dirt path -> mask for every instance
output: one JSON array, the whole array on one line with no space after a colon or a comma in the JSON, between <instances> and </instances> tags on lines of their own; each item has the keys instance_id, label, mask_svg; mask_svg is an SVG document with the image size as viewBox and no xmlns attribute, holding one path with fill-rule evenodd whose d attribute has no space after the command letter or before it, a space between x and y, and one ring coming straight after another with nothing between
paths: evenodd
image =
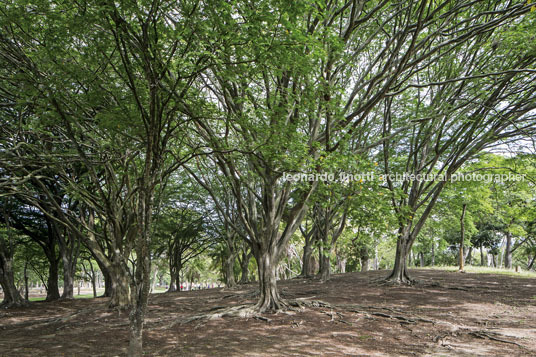
<instances>
[{"instance_id":1,"label":"dirt path","mask_svg":"<svg viewBox=\"0 0 536 357\"><path fill-rule=\"evenodd\" d=\"M264 319L231 317L183 322L192 316L222 308L254 302L256 285L252 284L229 290L217 289L152 295L146 326L145 349L150 356L272 356L276 355L295 356L311 355L326 356L491 356L536 356L536 280L484 274L463 274L439 271L417 270L411 273L422 282L414 287L380 286L371 281L386 274L382 271L337 275L328 283L302 279L280 282L280 288L285 298L307 301L319 300L328 304L323 307L311 307L298 311L263 315ZM85 299L54 303L36 302L26 309L0 310L0 356L123 356L128 344L127 327L127 313L108 310L104 299Z\"/></svg>"}]
</instances>

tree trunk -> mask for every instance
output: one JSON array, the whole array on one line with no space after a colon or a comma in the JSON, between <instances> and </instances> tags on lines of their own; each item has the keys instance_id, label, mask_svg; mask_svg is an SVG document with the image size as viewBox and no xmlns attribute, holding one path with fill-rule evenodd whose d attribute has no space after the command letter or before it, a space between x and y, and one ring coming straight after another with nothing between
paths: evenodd
<instances>
[{"instance_id":1,"label":"tree trunk","mask_svg":"<svg viewBox=\"0 0 536 357\"><path fill-rule=\"evenodd\" d=\"M312 245L313 240L312 239L308 239L305 243L303 253L303 259L302 268L300 276L306 277L310 277L312 275L311 268L311 259L313 251L313 243Z\"/></svg>"},{"instance_id":2,"label":"tree trunk","mask_svg":"<svg viewBox=\"0 0 536 357\"><path fill-rule=\"evenodd\" d=\"M142 338L143 330L144 310L139 306L134 306L131 310L129 316L130 323L129 330L129 338L128 357L143 356L143 340Z\"/></svg>"},{"instance_id":3,"label":"tree trunk","mask_svg":"<svg viewBox=\"0 0 536 357\"><path fill-rule=\"evenodd\" d=\"M465 257L465 263L468 265L472 265L472 260L473 246L469 247L468 251Z\"/></svg>"},{"instance_id":4,"label":"tree trunk","mask_svg":"<svg viewBox=\"0 0 536 357\"><path fill-rule=\"evenodd\" d=\"M0 306L6 307L17 306L21 306L27 303L22 297L16 287L15 282L13 265L14 245L8 217L4 207L4 212L3 212L7 230L7 241L4 237L4 235L0 235L0 285L2 288L4 297Z\"/></svg>"},{"instance_id":5,"label":"tree trunk","mask_svg":"<svg viewBox=\"0 0 536 357\"><path fill-rule=\"evenodd\" d=\"M97 297L96 280L96 275L92 264L90 260L89 261L90 268L91 274L91 281L93 293L93 297L95 298Z\"/></svg>"},{"instance_id":6,"label":"tree trunk","mask_svg":"<svg viewBox=\"0 0 536 357\"><path fill-rule=\"evenodd\" d=\"M464 271L464 237L465 233L464 228L464 221L466 209L467 204L463 204L461 218L460 216L461 233L460 237L459 258L459 271Z\"/></svg>"},{"instance_id":7,"label":"tree trunk","mask_svg":"<svg viewBox=\"0 0 536 357\"><path fill-rule=\"evenodd\" d=\"M172 292L179 291L180 289L180 285L177 286L177 280L180 280L178 270L175 268L177 267L170 267L170 283L167 292Z\"/></svg>"},{"instance_id":8,"label":"tree trunk","mask_svg":"<svg viewBox=\"0 0 536 357\"><path fill-rule=\"evenodd\" d=\"M125 273L118 262L110 267L109 271L109 275L111 284L111 293L110 298L109 307L114 308L125 309L130 306L130 292L128 276L126 272Z\"/></svg>"},{"instance_id":9,"label":"tree trunk","mask_svg":"<svg viewBox=\"0 0 536 357\"><path fill-rule=\"evenodd\" d=\"M346 271L346 265L347 261L346 258L342 257L338 254L336 255L337 259L337 269L339 273L344 274Z\"/></svg>"},{"instance_id":10,"label":"tree trunk","mask_svg":"<svg viewBox=\"0 0 536 357\"><path fill-rule=\"evenodd\" d=\"M419 252L420 267L424 267L425 265L424 254L423 252Z\"/></svg>"},{"instance_id":11,"label":"tree trunk","mask_svg":"<svg viewBox=\"0 0 536 357\"><path fill-rule=\"evenodd\" d=\"M277 288L276 278L277 262L277 256L274 251L260 247L255 254L257 262L259 278L260 298L254 309L258 312L262 313L268 311L276 311L286 306L280 297Z\"/></svg>"},{"instance_id":12,"label":"tree trunk","mask_svg":"<svg viewBox=\"0 0 536 357\"><path fill-rule=\"evenodd\" d=\"M507 231L506 234L506 243L504 259L505 268L510 269L512 268L512 236L511 232Z\"/></svg>"},{"instance_id":13,"label":"tree trunk","mask_svg":"<svg viewBox=\"0 0 536 357\"><path fill-rule=\"evenodd\" d=\"M365 272L369 270L369 257L368 250L366 247L362 247L360 250L360 254L361 270L363 272Z\"/></svg>"},{"instance_id":14,"label":"tree trunk","mask_svg":"<svg viewBox=\"0 0 536 357\"><path fill-rule=\"evenodd\" d=\"M60 298L58 282L58 262L55 258L49 257L49 266L48 273L49 271L47 282L47 292L46 301L52 301L57 300Z\"/></svg>"},{"instance_id":15,"label":"tree trunk","mask_svg":"<svg viewBox=\"0 0 536 357\"><path fill-rule=\"evenodd\" d=\"M247 253L247 248L242 251L241 270L241 278L239 282L241 284L245 284L249 282L249 277L248 279L249 271L249 264L251 257L251 252Z\"/></svg>"},{"instance_id":16,"label":"tree trunk","mask_svg":"<svg viewBox=\"0 0 536 357\"><path fill-rule=\"evenodd\" d=\"M536 253L532 258L532 259L528 265L527 268L527 270L531 270L533 266L536 259Z\"/></svg>"},{"instance_id":17,"label":"tree trunk","mask_svg":"<svg viewBox=\"0 0 536 357\"><path fill-rule=\"evenodd\" d=\"M394 267L390 275L386 279L387 283L388 282L399 284L410 284L414 281L409 277L407 270L407 256L410 249L410 245L411 241L409 235L409 227L405 226L407 227L399 228L399 236L397 240L397 250L396 248Z\"/></svg>"},{"instance_id":18,"label":"tree trunk","mask_svg":"<svg viewBox=\"0 0 536 357\"><path fill-rule=\"evenodd\" d=\"M24 267L24 277L25 293L25 297L24 297L26 301L29 301L29 291L28 278L27 271L28 261L26 261Z\"/></svg>"},{"instance_id":19,"label":"tree trunk","mask_svg":"<svg viewBox=\"0 0 536 357\"><path fill-rule=\"evenodd\" d=\"M481 266L485 266L484 257L483 245L481 243L480 248L480 264Z\"/></svg>"},{"instance_id":20,"label":"tree trunk","mask_svg":"<svg viewBox=\"0 0 536 357\"><path fill-rule=\"evenodd\" d=\"M63 262L63 292L61 298L64 299L74 299L74 272L71 265L70 259L62 258Z\"/></svg>"},{"instance_id":21,"label":"tree trunk","mask_svg":"<svg viewBox=\"0 0 536 357\"><path fill-rule=\"evenodd\" d=\"M432 267L435 266L435 242L432 242L432 248L431 265Z\"/></svg>"},{"instance_id":22,"label":"tree trunk","mask_svg":"<svg viewBox=\"0 0 536 357\"><path fill-rule=\"evenodd\" d=\"M12 259L3 252L0 252L0 284L3 290L3 294L4 296L3 301L0 305L4 307L19 306L25 305L26 301L22 297L16 287L15 284Z\"/></svg>"},{"instance_id":23,"label":"tree trunk","mask_svg":"<svg viewBox=\"0 0 536 357\"><path fill-rule=\"evenodd\" d=\"M233 251L230 251L225 260L225 282L227 287L233 287L237 284L236 283L234 272L235 254Z\"/></svg>"},{"instance_id":24,"label":"tree trunk","mask_svg":"<svg viewBox=\"0 0 536 357\"><path fill-rule=\"evenodd\" d=\"M321 269L320 273L321 277L321 281L326 281L330 279L331 272L330 253L329 249L325 248L324 247L323 252L321 259Z\"/></svg>"}]
</instances>

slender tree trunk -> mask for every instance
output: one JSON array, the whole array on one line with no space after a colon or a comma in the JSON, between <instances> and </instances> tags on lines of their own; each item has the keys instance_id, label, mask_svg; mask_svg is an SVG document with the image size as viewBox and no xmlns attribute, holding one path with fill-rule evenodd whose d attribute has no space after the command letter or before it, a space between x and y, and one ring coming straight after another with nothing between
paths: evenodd
<instances>
[{"instance_id":1,"label":"slender tree trunk","mask_svg":"<svg viewBox=\"0 0 536 357\"><path fill-rule=\"evenodd\" d=\"M97 297L96 280L96 274L94 270L93 266L90 260L89 259L89 263L91 274L91 281L93 293L93 297L95 298Z\"/></svg>"},{"instance_id":2,"label":"slender tree trunk","mask_svg":"<svg viewBox=\"0 0 536 357\"><path fill-rule=\"evenodd\" d=\"M432 267L435 266L435 242L432 242L432 248L431 265Z\"/></svg>"},{"instance_id":3,"label":"slender tree trunk","mask_svg":"<svg viewBox=\"0 0 536 357\"><path fill-rule=\"evenodd\" d=\"M536 259L536 254L533 255L535 256L533 256L531 261L530 262L527 267L527 270L531 270L533 266Z\"/></svg>"},{"instance_id":4,"label":"slender tree trunk","mask_svg":"<svg viewBox=\"0 0 536 357\"><path fill-rule=\"evenodd\" d=\"M464 227L464 221L466 209L467 204L463 204L461 218L460 217L461 233L460 237L459 258L459 271L464 271L464 234L465 236Z\"/></svg>"},{"instance_id":5,"label":"slender tree trunk","mask_svg":"<svg viewBox=\"0 0 536 357\"><path fill-rule=\"evenodd\" d=\"M512 268L512 235L510 231L506 231L506 245L505 249L504 258L505 268L510 269Z\"/></svg>"},{"instance_id":6,"label":"slender tree trunk","mask_svg":"<svg viewBox=\"0 0 536 357\"><path fill-rule=\"evenodd\" d=\"M424 267L425 265L424 254L423 252L419 252L420 267Z\"/></svg>"},{"instance_id":7,"label":"slender tree trunk","mask_svg":"<svg viewBox=\"0 0 536 357\"><path fill-rule=\"evenodd\" d=\"M485 266L484 255L483 244L481 244L480 247L480 264L481 266Z\"/></svg>"},{"instance_id":8,"label":"slender tree trunk","mask_svg":"<svg viewBox=\"0 0 536 357\"><path fill-rule=\"evenodd\" d=\"M28 278L27 271L28 261L26 261L24 267L24 275L25 293L25 300L28 301L29 301L29 291Z\"/></svg>"}]
</instances>

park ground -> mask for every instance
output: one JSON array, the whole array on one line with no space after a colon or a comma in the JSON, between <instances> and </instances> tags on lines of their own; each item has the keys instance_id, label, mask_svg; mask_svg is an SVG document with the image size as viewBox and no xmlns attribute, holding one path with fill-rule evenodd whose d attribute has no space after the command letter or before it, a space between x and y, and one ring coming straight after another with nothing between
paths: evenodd
<instances>
[{"instance_id":1,"label":"park ground","mask_svg":"<svg viewBox=\"0 0 536 357\"><path fill-rule=\"evenodd\" d=\"M278 282L282 296L290 301L300 301L309 306L280 313L247 318L235 317L215 317L214 313L226 308L255 302L256 284L250 284L231 289L215 289L159 294L152 294L147 315L144 347L147 356L345 356L536 356L536 279L524 276L472 273L419 269L410 272L420 282L412 287L377 284L375 280L386 275L386 270L335 275L326 284L314 279L296 279ZM50 302L34 302L27 308L0 311L0 356L125 356L128 343L128 313L107 309L105 298Z\"/></svg>"}]
</instances>

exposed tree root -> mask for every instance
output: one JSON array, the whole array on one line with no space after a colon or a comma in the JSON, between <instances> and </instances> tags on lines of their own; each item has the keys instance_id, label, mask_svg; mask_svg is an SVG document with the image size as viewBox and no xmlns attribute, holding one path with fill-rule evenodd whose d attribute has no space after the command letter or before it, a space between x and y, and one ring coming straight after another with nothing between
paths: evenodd
<instances>
[{"instance_id":1,"label":"exposed tree root","mask_svg":"<svg viewBox=\"0 0 536 357\"><path fill-rule=\"evenodd\" d=\"M507 340L497 337L498 336L503 336L497 333L483 330L478 330L480 331L472 331L468 333L473 336L478 338L487 339L499 342L516 345L517 346L522 348L526 348L524 346L516 342Z\"/></svg>"},{"instance_id":2,"label":"exposed tree root","mask_svg":"<svg viewBox=\"0 0 536 357\"><path fill-rule=\"evenodd\" d=\"M0 303L0 309L5 309L16 308L25 307L29 305L29 302L25 300L20 300L22 301L12 302L6 302Z\"/></svg>"},{"instance_id":3,"label":"exposed tree root","mask_svg":"<svg viewBox=\"0 0 536 357\"><path fill-rule=\"evenodd\" d=\"M389 308L383 307L370 306L352 305L332 305L335 307L343 309L351 312L365 314L365 315L381 317L398 320L407 323L413 323L422 322L435 324L435 321L423 318L419 316L415 315L409 315L405 313L406 316L403 315L403 312ZM382 310L391 312L389 313L391 314L380 311Z\"/></svg>"}]
</instances>

